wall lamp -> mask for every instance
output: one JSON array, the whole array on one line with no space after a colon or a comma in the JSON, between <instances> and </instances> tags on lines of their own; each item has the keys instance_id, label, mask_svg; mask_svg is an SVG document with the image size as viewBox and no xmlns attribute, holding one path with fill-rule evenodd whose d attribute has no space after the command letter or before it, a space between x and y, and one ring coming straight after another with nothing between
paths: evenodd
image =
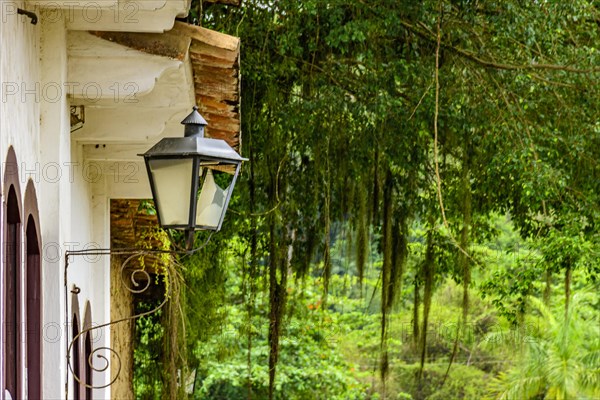
<instances>
[{"instance_id":1,"label":"wall lamp","mask_svg":"<svg viewBox=\"0 0 600 400\"><path fill-rule=\"evenodd\" d=\"M221 226L243 161L247 161L223 140L203 137L207 123L199 113L197 107L193 107L193 111L181 122L185 126L184 137L162 139L145 153L138 155L144 157L159 224L165 229L175 229L185 232L187 249L191 250L194 240L194 232L198 230L220 231Z\"/></svg>"}]
</instances>

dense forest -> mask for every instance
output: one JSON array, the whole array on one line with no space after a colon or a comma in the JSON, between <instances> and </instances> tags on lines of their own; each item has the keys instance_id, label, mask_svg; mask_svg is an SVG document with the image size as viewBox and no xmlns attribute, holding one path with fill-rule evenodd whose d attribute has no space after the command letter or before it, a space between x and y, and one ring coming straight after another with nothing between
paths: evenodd
<instances>
[{"instance_id":1,"label":"dense forest","mask_svg":"<svg viewBox=\"0 0 600 400\"><path fill-rule=\"evenodd\" d=\"M600 88L600 3L596 0L555 1L431 0L244 0L239 8L194 1L189 21L242 38L242 153L247 158L221 233L215 234L203 250L181 260L178 289L169 306L155 317L138 320L134 384L137 398L250 399L600 399Z\"/></svg>"}]
</instances>

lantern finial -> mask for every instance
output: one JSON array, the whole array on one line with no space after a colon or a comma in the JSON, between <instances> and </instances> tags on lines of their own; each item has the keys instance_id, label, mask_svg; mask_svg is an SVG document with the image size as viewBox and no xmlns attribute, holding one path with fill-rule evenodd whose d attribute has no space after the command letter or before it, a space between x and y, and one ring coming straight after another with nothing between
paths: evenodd
<instances>
[{"instance_id":1,"label":"lantern finial","mask_svg":"<svg viewBox=\"0 0 600 400\"><path fill-rule=\"evenodd\" d=\"M192 112L180 123L185 125L184 136L187 137L193 137L195 136L200 137L204 137L204 129L207 124L206 120L198 113L198 107L194 106Z\"/></svg>"}]
</instances>

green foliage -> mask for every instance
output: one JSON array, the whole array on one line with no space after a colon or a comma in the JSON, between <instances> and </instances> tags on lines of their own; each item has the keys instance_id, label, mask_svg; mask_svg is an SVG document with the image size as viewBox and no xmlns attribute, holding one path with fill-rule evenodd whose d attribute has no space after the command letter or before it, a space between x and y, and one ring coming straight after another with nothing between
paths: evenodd
<instances>
[{"instance_id":1,"label":"green foliage","mask_svg":"<svg viewBox=\"0 0 600 400\"><path fill-rule=\"evenodd\" d=\"M162 381L162 371L164 367L163 360L163 352L158 350L162 350L162 341L164 337L164 329L160 321L162 311L160 311L150 316L142 317L136 320L135 326L136 338L136 345L134 353L133 383L134 395L138 399L158 400L164 398L164 394L163 385L157 383ZM138 311L143 312L153 309L156 305L143 303L138 305Z\"/></svg>"},{"instance_id":2,"label":"green foliage","mask_svg":"<svg viewBox=\"0 0 600 400\"><path fill-rule=\"evenodd\" d=\"M597 310L591 302L597 302L597 296L585 291L573 295L573 301L564 320L562 308L555 314L536 298L530 298L533 308L538 315L535 319L538 329L532 331L526 341L527 349L522 359L518 360L514 368L507 373L501 374L498 383L500 399L511 399L515 398L530 399L540 396L552 399L594 399L600 397L600 321Z\"/></svg>"},{"instance_id":3,"label":"green foliage","mask_svg":"<svg viewBox=\"0 0 600 400\"><path fill-rule=\"evenodd\" d=\"M234 194L224 228L203 251L185 262L184 312L190 366L202 371L198 382L203 398L238 398L254 391L256 399L268 397L269 385L280 398L314 398L316 392L330 398L405 396L404 387L416 398L477 398L485 386L476 382L506 369L505 359L515 360L510 343L480 343L464 325L472 324L496 334L509 328L521 338L532 311L529 297L544 298L549 304L566 308L571 298L598 278L600 179L600 112L598 3L594 1L443 1L244 0L239 9L194 2L192 16L202 25L241 37L243 152L250 158ZM394 247L390 257L390 227L400 227L407 252L402 273L393 273L390 261L403 252ZM423 374L436 382L426 390L396 363L394 351L411 369L417 355L423 355ZM322 340L332 332L303 328L326 320L337 321L343 339L334 346ZM447 334L420 341L440 315L455 325ZM490 363L465 366L484 351ZM575 356L589 352L582 342L568 351ZM317 320L308 305L327 304ZM391 371L378 382L375 364ZM349 374L347 368L355 359L366 363ZM588 328L595 322L586 317L580 322Z\"/></svg>"},{"instance_id":4,"label":"green foliage","mask_svg":"<svg viewBox=\"0 0 600 400\"><path fill-rule=\"evenodd\" d=\"M356 378L355 367L341 356L338 343L341 338L338 328L340 322L337 315L320 309L321 304L318 292L291 293L290 307L294 307L295 313L287 317L280 346L280 365L277 383L275 387L275 399L363 399L367 387ZM257 317L248 326L245 307L238 305L225 306L224 313L227 317L220 332L204 342L197 342L194 353L202 362L198 379L195 398L201 399L240 398L246 397L249 385L255 398L266 398L268 391L268 371L267 362L269 351L266 339L266 315L258 313ZM250 357L247 352L248 334L255 343ZM230 287L232 295L236 291L234 287ZM331 285L340 283L335 278Z\"/></svg>"},{"instance_id":5,"label":"green foliage","mask_svg":"<svg viewBox=\"0 0 600 400\"><path fill-rule=\"evenodd\" d=\"M442 385L443 380L447 367L445 363L429 364L423 371L422 381L416 380L419 364L408 364L400 366L394 372L394 376L400 386L404 390L411 395L410 399L423 399L434 400L457 399L480 400L484 398L487 392L487 382L489 375L479 369L470 367L463 365L457 365L451 372L445 384Z\"/></svg>"}]
</instances>

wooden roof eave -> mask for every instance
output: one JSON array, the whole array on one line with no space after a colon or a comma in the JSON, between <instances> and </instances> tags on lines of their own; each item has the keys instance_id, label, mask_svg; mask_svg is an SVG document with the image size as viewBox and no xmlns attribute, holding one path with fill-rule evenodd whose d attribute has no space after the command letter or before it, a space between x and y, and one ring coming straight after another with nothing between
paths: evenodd
<instances>
[{"instance_id":1,"label":"wooden roof eave","mask_svg":"<svg viewBox=\"0 0 600 400\"><path fill-rule=\"evenodd\" d=\"M90 32L96 36L142 52L184 61L188 55L192 66L195 99L200 112L207 121L206 136L225 139L237 152L241 153L240 77L240 38L182 22L176 21L172 30L164 33Z\"/></svg>"}]
</instances>

